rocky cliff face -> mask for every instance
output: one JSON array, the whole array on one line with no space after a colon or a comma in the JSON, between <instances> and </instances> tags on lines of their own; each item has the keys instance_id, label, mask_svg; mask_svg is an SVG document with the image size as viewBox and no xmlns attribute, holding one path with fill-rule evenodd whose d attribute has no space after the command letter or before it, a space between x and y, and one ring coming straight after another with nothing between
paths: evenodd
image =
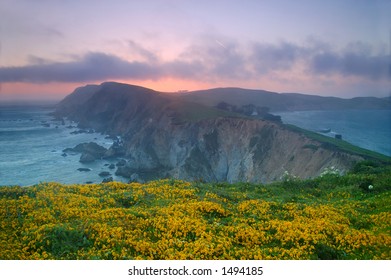
<instances>
[{"instance_id":1,"label":"rocky cliff face","mask_svg":"<svg viewBox=\"0 0 391 280\"><path fill-rule=\"evenodd\" d=\"M146 176L155 174L159 176L180 178L190 180L201 179L207 181L225 181L234 182L238 181L267 182L278 180L286 173L303 178L317 176L327 167L333 166L342 171L347 170L361 158L344 153L327 150L321 144L294 132L284 129L281 125L265 121L234 118L227 118L208 119L193 123L188 123L181 125L174 124L167 120L162 119L156 123L148 124L138 131L133 133L126 141L126 149L129 160L126 166L119 170L126 176L130 177L139 175L143 172Z\"/></svg>"},{"instance_id":2,"label":"rocky cliff face","mask_svg":"<svg viewBox=\"0 0 391 280\"><path fill-rule=\"evenodd\" d=\"M78 98L74 95L70 100L74 99L71 107L66 99L60 103L57 112L59 116L67 116L79 122L81 126L93 128L108 133L122 136L126 161L126 165L118 168L117 174L128 178L145 180L166 177L172 177L189 180L222 181L235 182L239 181L266 182L278 180L286 173L303 178L317 176L327 167L333 166L342 171L346 171L362 158L349 154L328 149L323 145L300 134L287 129L280 123L224 115L217 111L212 115L207 109L196 116L188 114L190 105L147 89L114 83L100 85L93 94L77 103Z\"/></svg>"}]
</instances>

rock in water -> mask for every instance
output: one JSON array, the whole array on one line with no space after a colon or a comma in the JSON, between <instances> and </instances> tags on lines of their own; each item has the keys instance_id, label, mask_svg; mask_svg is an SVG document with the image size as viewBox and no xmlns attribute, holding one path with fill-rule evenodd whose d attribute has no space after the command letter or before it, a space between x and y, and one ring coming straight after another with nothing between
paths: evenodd
<instances>
[{"instance_id":1,"label":"rock in water","mask_svg":"<svg viewBox=\"0 0 391 280\"><path fill-rule=\"evenodd\" d=\"M92 170L89 168L79 168L76 170L83 172L88 172Z\"/></svg>"},{"instance_id":2,"label":"rock in water","mask_svg":"<svg viewBox=\"0 0 391 280\"><path fill-rule=\"evenodd\" d=\"M84 163L92 162L96 160L97 158L91 154L89 153L83 153L80 158L79 161L79 162Z\"/></svg>"},{"instance_id":3,"label":"rock in water","mask_svg":"<svg viewBox=\"0 0 391 280\"><path fill-rule=\"evenodd\" d=\"M127 161L126 163L126 160L122 159L118 161L116 165L117 167L121 167L126 165Z\"/></svg>"},{"instance_id":4,"label":"rock in water","mask_svg":"<svg viewBox=\"0 0 391 280\"><path fill-rule=\"evenodd\" d=\"M99 173L99 176L104 177L110 176L111 174L112 173L105 171L103 171Z\"/></svg>"},{"instance_id":5,"label":"rock in water","mask_svg":"<svg viewBox=\"0 0 391 280\"><path fill-rule=\"evenodd\" d=\"M113 181L113 177L109 177L104 179L103 178L102 183L112 182Z\"/></svg>"},{"instance_id":6,"label":"rock in water","mask_svg":"<svg viewBox=\"0 0 391 280\"><path fill-rule=\"evenodd\" d=\"M83 143L79 144L73 148L68 148L63 150L64 153L82 153L82 154L79 161L83 163L96 161L94 160L99 159L100 159L104 156L107 151L107 149L101 146L94 142L89 142L91 143Z\"/></svg>"}]
</instances>

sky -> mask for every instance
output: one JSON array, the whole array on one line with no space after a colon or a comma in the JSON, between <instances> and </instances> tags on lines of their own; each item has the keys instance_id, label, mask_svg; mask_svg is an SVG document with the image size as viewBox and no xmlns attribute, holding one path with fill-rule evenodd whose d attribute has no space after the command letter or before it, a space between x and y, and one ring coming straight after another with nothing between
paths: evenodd
<instances>
[{"instance_id":1,"label":"sky","mask_svg":"<svg viewBox=\"0 0 391 280\"><path fill-rule=\"evenodd\" d=\"M359 96L373 96L382 97L391 95L391 0L162 0L0 0L0 100L43 99L60 99L73 91L76 87L108 81L116 81L145 86L156 90L173 92L221 87L238 87L283 92L292 92L349 98Z\"/></svg>"}]
</instances>

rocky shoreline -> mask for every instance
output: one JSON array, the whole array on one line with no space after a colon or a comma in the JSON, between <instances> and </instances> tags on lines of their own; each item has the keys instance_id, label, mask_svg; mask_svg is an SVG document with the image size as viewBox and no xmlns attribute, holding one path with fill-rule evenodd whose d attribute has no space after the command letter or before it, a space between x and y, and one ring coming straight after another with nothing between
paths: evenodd
<instances>
[{"instance_id":1,"label":"rocky shoreline","mask_svg":"<svg viewBox=\"0 0 391 280\"><path fill-rule=\"evenodd\" d=\"M83 164L86 164L94 162L98 162L102 163L103 169L109 169L98 172L98 176L102 178L102 183L114 181L113 175L122 177L130 182L146 182L139 175L134 173L130 174L126 168L128 161L125 157L125 149L120 136L112 136L108 135L104 138L113 140L113 143L108 149L92 141L90 142L81 143L73 147L69 147L62 150L62 157L80 155L79 162ZM78 129L78 125L70 125L65 128L73 129L77 128L69 134L90 134L96 132L92 129ZM76 169L80 172L88 172L93 171L93 169L86 167L83 167ZM94 183L91 181L86 181L86 183ZM62 120L64 126L66 121ZM110 163L106 162L110 159Z\"/></svg>"},{"instance_id":2,"label":"rocky shoreline","mask_svg":"<svg viewBox=\"0 0 391 280\"><path fill-rule=\"evenodd\" d=\"M105 135L104 133L100 133L106 139L114 141L109 147L104 147L95 142L97 138L92 139L88 142L79 143L73 147L67 147L61 151L61 156L65 158L69 156L79 156L79 161L83 167L78 167L76 170L80 172L97 172L97 175L102 179L102 183L113 181L115 176L123 178L121 181L128 180L127 176L121 176L124 175L122 168L127 164L127 160L124 158L125 154L125 150L120 136ZM70 130L69 134L73 135L86 134L91 134L98 133L93 129L88 129L80 128L79 124L66 118L56 118L51 120L53 127L63 127ZM96 170L88 166L92 163L97 163L101 166L101 170ZM94 181L85 181L85 183L98 183ZM133 176L133 179L139 179L139 176ZM142 180L134 180L132 181L145 182Z\"/></svg>"},{"instance_id":3,"label":"rocky shoreline","mask_svg":"<svg viewBox=\"0 0 391 280\"><path fill-rule=\"evenodd\" d=\"M120 175L118 169L126 164L126 160L122 158L118 158L117 155L122 155L119 152L119 147L117 141L108 149L93 142L86 143L81 143L72 148L67 148L61 151L63 152L62 156L76 156L80 155L79 162L83 164L87 164L97 162L101 164L103 170L98 173L99 177L103 178L102 182L108 182L114 180L112 172L116 175ZM88 167L81 167L76 169L80 172L89 172L94 170ZM106 162L110 159L110 163ZM117 171L113 170L117 168ZM94 183L90 181L89 183Z\"/></svg>"},{"instance_id":4,"label":"rocky shoreline","mask_svg":"<svg viewBox=\"0 0 391 280\"><path fill-rule=\"evenodd\" d=\"M62 156L75 155L81 154L80 155L79 163L91 163L91 162L107 160L108 159L116 161L116 163L106 163L102 165L111 170L118 168L114 173L118 176L127 177L122 168L127 164L127 160L119 157L124 156L124 150L122 145L119 139L115 138L116 139L109 149L106 148L97 144L96 142L81 143L72 148L67 148L62 151L63 152ZM113 181L112 173L108 171L101 171L98 175L104 178L102 182L106 182ZM78 168L77 171L84 172L93 171L89 168ZM133 176L130 181L140 181L138 176Z\"/></svg>"}]
</instances>

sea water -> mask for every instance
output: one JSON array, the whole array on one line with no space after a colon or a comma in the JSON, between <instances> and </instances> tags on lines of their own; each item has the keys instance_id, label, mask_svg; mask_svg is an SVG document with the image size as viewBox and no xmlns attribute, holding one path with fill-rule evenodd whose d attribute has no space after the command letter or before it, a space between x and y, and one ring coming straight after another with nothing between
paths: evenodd
<instances>
[{"instance_id":1,"label":"sea water","mask_svg":"<svg viewBox=\"0 0 391 280\"><path fill-rule=\"evenodd\" d=\"M49 113L54 111L54 107L40 106L0 106L0 185L17 185L26 186L44 182L50 182L54 181L67 184L92 182L99 183L104 179L98 175L103 171L108 171L115 180L125 180L115 176L114 171L109 169L108 165L117 161L101 160L89 163L79 163L80 154L64 153L63 149L72 148L81 143L95 142L108 149L114 141L99 133L78 133L77 124L67 120L61 121L55 120ZM79 171L78 168L85 168L91 171Z\"/></svg>"},{"instance_id":2,"label":"sea water","mask_svg":"<svg viewBox=\"0 0 391 280\"><path fill-rule=\"evenodd\" d=\"M343 140L360 147L381 153L385 155L391 156L391 110L345 110L343 111L307 111L281 112L276 114L281 116L283 123L292 124L302 128L321 133L330 137L335 137L336 134L340 134Z\"/></svg>"}]
</instances>

